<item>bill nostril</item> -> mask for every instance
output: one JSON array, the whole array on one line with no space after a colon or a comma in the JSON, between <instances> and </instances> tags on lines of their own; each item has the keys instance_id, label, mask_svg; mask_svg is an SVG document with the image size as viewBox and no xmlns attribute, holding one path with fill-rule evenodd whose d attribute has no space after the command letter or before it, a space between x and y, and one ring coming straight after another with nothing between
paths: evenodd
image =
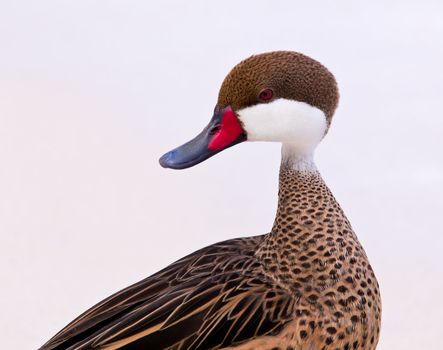
<instances>
[{"instance_id":1,"label":"bill nostril","mask_svg":"<svg viewBox=\"0 0 443 350\"><path fill-rule=\"evenodd\" d=\"M210 135L214 135L220 131L221 127L221 126L222 125L218 124L216 125L210 129Z\"/></svg>"}]
</instances>

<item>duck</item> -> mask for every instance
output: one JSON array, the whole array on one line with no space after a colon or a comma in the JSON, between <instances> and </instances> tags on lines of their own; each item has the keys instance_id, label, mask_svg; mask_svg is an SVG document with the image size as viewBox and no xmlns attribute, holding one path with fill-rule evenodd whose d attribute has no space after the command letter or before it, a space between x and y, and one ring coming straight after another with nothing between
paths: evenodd
<instances>
[{"instance_id":1,"label":"duck","mask_svg":"<svg viewBox=\"0 0 443 350\"><path fill-rule=\"evenodd\" d=\"M40 350L122 349L127 350L155 349L186 350L234 349L239 350L374 350L380 337L381 300L378 282L366 254L345 214L321 176L314 162L314 150L327 133L338 104L339 92L335 76L319 62L301 53L290 51L274 51L251 56L237 64L228 74L222 83L212 118L200 134L190 141L162 156L159 162L163 168L184 169L200 163L226 149L246 141L278 142L282 144L277 211L271 230L266 234L223 241L201 249L173 263L162 270L112 295L80 315L43 345Z\"/></svg>"}]
</instances>

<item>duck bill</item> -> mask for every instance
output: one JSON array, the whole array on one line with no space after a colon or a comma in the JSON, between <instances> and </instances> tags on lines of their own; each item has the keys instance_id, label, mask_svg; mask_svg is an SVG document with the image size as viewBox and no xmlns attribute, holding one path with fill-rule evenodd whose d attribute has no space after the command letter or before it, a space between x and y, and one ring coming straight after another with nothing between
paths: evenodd
<instances>
[{"instance_id":1,"label":"duck bill","mask_svg":"<svg viewBox=\"0 0 443 350\"><path fill-rule=\"evenodd\" d=\"M165 168L178 169L183 169L191 167L234 145L246 140L246 133L232 108L229 106L221 110L216 109L210 122L199 135L190 141L175 149L163 155L159 161L161 166Z\"/></svg>"}]
</instances>

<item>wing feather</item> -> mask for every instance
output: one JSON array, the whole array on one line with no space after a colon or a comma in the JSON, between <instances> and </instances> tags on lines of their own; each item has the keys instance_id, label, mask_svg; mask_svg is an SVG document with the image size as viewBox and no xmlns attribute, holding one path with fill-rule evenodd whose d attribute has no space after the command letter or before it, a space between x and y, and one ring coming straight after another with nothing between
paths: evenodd
<instances>
[{"instance_id":1,"label":"wing feather","mask_svg":"<svg viewBox=\"0 0 443 350\"><path fill-rule=\"evenodd\" d=\"M262 235L244 239L238 239L222 242L203 249L180 260L154 275L127 288L106 299L78 317L43 346L41 350L121 349L127 350L144 348L155 349L194 350L213 349L241 343L258 336L275 334L292 318L294 305L293 298L287 291L268 279L263 273L262 265L254 259L253 252L262 239Z\"/></svg>"}]
</instances>

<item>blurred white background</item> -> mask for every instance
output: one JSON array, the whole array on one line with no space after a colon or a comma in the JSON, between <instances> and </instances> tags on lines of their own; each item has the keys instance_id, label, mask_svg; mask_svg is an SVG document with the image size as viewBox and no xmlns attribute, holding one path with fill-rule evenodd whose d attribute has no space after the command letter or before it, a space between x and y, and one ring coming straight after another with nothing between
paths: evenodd
<instances>
[{"instance_id":1,"label":"blurred white background","mask_svg":"<svg viewBox=\"0 0 443 350\"><path fill-rule=\"evenodd\" d=\"M379 349L441 349L443 304L442 230L443 190L443 68L443 3L439 1L222 1L163 1L159 2L95 0L1 1L0 8L0 323L2 349L35 349L72 319L103 298L203 246L232 237L265 233L270 229L275 213L280 152L277 144L254 143L238 145L196 167L181 172L161 169L157 157L197 134L210 119L220 83L231 67L251 54L278 49L301 51L319 60L335 74L341 90L341 100L330 133L319 148L316 159L323 176L346 211L369 256L380 282L384 306L382 334Z\"/></svg>"}]
</instances>

